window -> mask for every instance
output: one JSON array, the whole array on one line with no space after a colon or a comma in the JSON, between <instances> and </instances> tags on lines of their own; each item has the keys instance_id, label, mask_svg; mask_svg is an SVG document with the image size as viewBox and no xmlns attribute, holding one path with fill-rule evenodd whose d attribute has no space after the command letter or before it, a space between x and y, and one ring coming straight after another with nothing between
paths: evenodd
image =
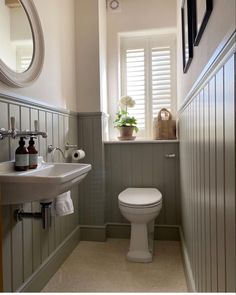
<instances>
[{"instance_id":1,"label":"window","mask_svg":"<svg viewBox=\"0 0 236 295\"><path fill-rule=\"evenodd\" d=\"M27 70L29 67L31 63L33 54L33 46L25 46L21 45L23 46L16 46L16 72L21 73Z\"/></svg>"},{"instance_id":2,"label":"window","mask_svg":"<svg viewBox=\"0 0 236 295\"><path fill-rule=\"evenodd\" d=\"M176 71L175 66L175 39L174 35L163 36L133 37L121 37L121 95L128 95L134 98L136 102L135 108L129 109L129 113L137 119L138 123L139 131L138 135L142 137L152 137L152 126L153 120L161 108L166 108L175 113L176 93L175 75Z\"/></svg>"}]
</instances>

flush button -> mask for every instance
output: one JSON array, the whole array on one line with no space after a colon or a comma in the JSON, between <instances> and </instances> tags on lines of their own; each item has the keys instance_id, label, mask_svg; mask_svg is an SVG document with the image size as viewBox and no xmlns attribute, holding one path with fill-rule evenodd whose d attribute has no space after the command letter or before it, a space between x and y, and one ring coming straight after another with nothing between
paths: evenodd
<instances>
[{"instance_id":1,"label":"flush button","mask_svg":"<svg viewBox=\"0 0 236 295\"><path fill-rule=\"evenodd\" d=\"M175 158L177 156L174 154L166 154L165 157L168 158Z\"/></svg>"}]
</instances>

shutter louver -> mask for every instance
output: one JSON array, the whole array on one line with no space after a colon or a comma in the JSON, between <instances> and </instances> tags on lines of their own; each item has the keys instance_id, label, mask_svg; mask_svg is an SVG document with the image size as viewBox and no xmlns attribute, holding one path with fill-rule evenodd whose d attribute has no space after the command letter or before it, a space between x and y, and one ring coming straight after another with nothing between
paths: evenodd
<instances>
[{"instance_id":1,"label":"shutter louver","mask_svg":"<svg viewBox=\"0 0 236 295\"><path fill-rule=\"evenodd\" d=\"M161 109L166 108L171 111L171 91L172 87L171 82L171 51L170 47L159 47L155 48L152 48L152 105L152 114L154 118Z\"/></svg>"},{"instance_id":2,"label":"shutter louver","mask_svg":"<svg viewBox=\"0 0 236 295\"><path fill-rule=\"evenodd\" d=\"M135 117L137 120L139 130L140 129L145 129L145 72L145 53L143 48L139 49L134 49L126 50L126 63L125 61L126 69L126 93L134 99L136 103L136 105L128 110L130 115Z\"/></svg>"}]
</instances>

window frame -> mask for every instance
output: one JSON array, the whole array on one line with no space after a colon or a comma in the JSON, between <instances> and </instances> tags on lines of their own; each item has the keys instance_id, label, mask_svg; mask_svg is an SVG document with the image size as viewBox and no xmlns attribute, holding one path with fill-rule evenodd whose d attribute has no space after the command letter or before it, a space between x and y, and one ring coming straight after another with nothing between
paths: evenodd
<instances>
[{"instance_id":1,"label":"window frame","mask_svg":"<svg viewBox=\"0 0 236 295\"><path fill-rule=\"evenodd\" d=\"M144 48L145 64L145 106L146 104L145 113L146 130L141 130L137 133L137 137L149 139L152 138L153 123L152 90L152 48L166 46L170 46L171 56L171 111L174 117L176 113L177 96L176 77L177 68L176 70L177 63L176 58L176 33L172 33L168 34L161 34L138 36L120 36L120 51L119 66L120 70L119 81L120 92L121 96L127 95L126 90L127 82L125 77L126 75L126 65L125 61L126 55L126 50L138 49L136 47Z\"/></svg>"}]
</instances>

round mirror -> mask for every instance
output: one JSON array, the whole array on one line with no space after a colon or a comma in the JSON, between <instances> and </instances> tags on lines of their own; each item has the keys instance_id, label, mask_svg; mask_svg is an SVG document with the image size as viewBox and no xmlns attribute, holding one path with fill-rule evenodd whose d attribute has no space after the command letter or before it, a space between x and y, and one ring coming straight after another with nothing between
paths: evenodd
<instances>
[{"instance_id":1,"label":"round mirror","mask_svg":"<svg viewBox=\"0 0 236 295\"><path fill-rule=\"evenodd\" d=\"M36 79L40 73L42 68L44 55L44 43L42 30L40 22L33 0L0 0L0 41L1 39L0 48L0 79L9 86L18 87L23 87L28 85Z\"/></svg>"}]
</instances>

